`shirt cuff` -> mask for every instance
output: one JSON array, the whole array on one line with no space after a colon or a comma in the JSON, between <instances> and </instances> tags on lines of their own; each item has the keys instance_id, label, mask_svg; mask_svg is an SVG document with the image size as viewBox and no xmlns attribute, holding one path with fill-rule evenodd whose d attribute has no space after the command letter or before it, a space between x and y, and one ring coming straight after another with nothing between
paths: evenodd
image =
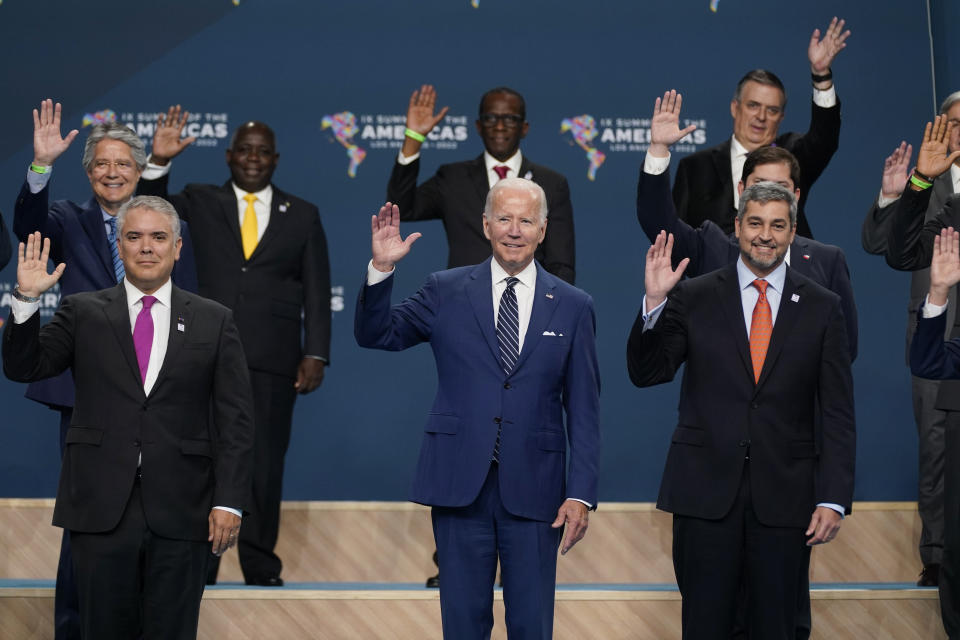
<instances>
[{"instance_id":1,"label":"shirt cuff","mask_svg":"<svg viewBox=\"0 0 960 640\"><path fill-rule=\"evenodd\" d=\"M669 167L671 157L670 153L664 158L652 156L648 151L645 155L644 165L643 169L645 173L653 175L659 175L665 172Z\"/></svg>"},{"instance_id":2,"label":"shirt cuff","mask_svg":"<svg viewBox=\"0 0 960 640\"><path fill-rule=\"evenodd\" d=\"M213 509L223 510L233 514L241 518L242 520L242 513L235 509L227 507L221 506L214 506Z\"/></svg>"},{"instance_id":3,"label":"shirt cuff","mask_svg":"<svg viewBox=\"0 0 960 640\"><path fill-rule=\"evenodd\" d=\"M418 152L409 157L404 156L402 151L398 153L397 162L401 165L408 165L412 163L420 157L420 153Z\"/></svg>"},{"instance_id":4,"label":"shirt cuff","mask_svg":"<svg viewBox=\"0 0 960 640\"><path fill-rule=\"evenodd\" d=\"M306 354L302 358L306 358L318 360L324 363L325 364L329 364L329 360L327 358L320 356Z\"/></svg>"},{"instance_id":5,"label":"shirt cuff","mask_svg":"<svg viewBox=\"0 0 960 640\"><path fill-rule=\"evenodd\" d=\"M156 180L168 174L171 168L172 160L163 166L154 164L150 161L152 157L152 154L148 159L146 167L141 175L141 179L148 180Z\"/></svg>"},{"instance_id":6,"label":"shirt cuff","mask_svg":"<svg viewBox=\"0 0 960 640\"><path fill-rule=\"evenodd\" d=\"M826 507L831 509L839 513L841 517L845 517L845 511L844 507L833 503L818 503L816 507Z\"/></svg>"},{"instance_id":7,"label":"shirt cuff","mask_svg":"<svg viewBox=\"0 0 960 640\"><path fill-rule=\"evenodd\" d=\"M813 102L818 106L824 108L833 108L837 103L835 85L831 85L829 89L825 90L813 89Z\"/></svg>"},{"instance_id":8,"label":"shirt cuff","mask_svg":"<svg viewBox=\"0 0 960 640\"><path fill-rule=\"evenodd\" d=\"M22 324L28 320L40 308L40 302L26 302L10 296L10 306L14 324Z\"/></svg>"},{"instance_id":9,"label":"shirt cuff","mask_svg":"<svg viewBox=\"0 0 960 640\"><path fill-rule=\"evenodd\" d=\"M895 202L899 199L899 196L891 198L883 195L882 188L879 197L878 195L877 204L878 208L884 208Z\"/></svg>"},{"instance_id":10,"label":"shirt cuff","mask_svg":"<svg viewBox=\"0 0 960 640\"><path fill-rule=\"evenodd\" d=\"M391 276L392 276L395 271L395 267L389 272L382 272L374 268L372 258L368 264L367 279L367 285L370 286L377 284L384 281Z\"/></svg>"},{"instance_id":11,"label":"shirt cuff","mask_svg":"<svg viewBox=\"0 0 960 640\"><path fill-rule=\"evenodd\" d=\"M643 314L642 318L644 322L643 331L651 330L656 323L667 301L666 297L657 307ZM643 310L647 308L646 301L646 295L644 295L642 305Z\"/></svg>"},{"instance_id":12,"label":"shirt cuff","mask_svg":"<svg viewBox=\"0 0 960 640\"><path fill-rule=\"evenodd\" d=\"M36 173L28 168L26 180L32 194L36 194L45 188L49 182L52 171L52 166L48 166L46 172L42 174Z\"/></svg>"},{"instance_id":13,"label":"shirt cuff","mask_svg":"<svg viewBox=\"0 0 960 640\"><path fill-rule=\"evenodd\" d=\"M937 317L945 311L949 303L942 305L936 305L929 302L929 293L925 298L924 304L922 308L922 318L932 318Z\"/></svg>"},{"instance_id":14,"label":"shirt cuff","mask_svg":"<svg viewBox=\"0 0 960 640\"><path fill-rule=\"evenodd\" d=\"M593 505L590 503L584 500L576 498L568 498L566 499L571 500L579 502L583 504L589 508L587 509L593 509Z\"/></svg>"}]
</instances>

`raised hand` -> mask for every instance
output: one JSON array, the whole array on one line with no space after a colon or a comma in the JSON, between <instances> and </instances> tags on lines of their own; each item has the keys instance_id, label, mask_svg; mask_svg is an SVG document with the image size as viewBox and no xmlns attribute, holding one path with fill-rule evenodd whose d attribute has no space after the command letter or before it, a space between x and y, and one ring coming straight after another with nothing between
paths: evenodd
<instances>
[{"instance_id":1,"label":"raised hand","mask_svg":"<svg viewBox=\"0 0 960 640\"><path fill-rule=\"evenodd\" d=\"M653 116L651 120L651 143L647 151L654 157L666 157L668 153L668 147L681 139L696 129L696 125L690 125L681 130L679 126L679 118L682 102L682 95L673 90L665 92L662 98L658 97L655 102Z\"/></svg>"},{"instance_id":2,"label":"raised hand","mask_svg":"<svg viewBox=\"0 0 960 640\"><path fill-rule=\"evenodd\" d=\"M833 17L822 39L820 29L815 29L811 37L808 47L808 56L811 66L811 73L818 75L824 75L830 71L831 64L836 56L846 45L846 39L851 35L849 30L844 31L845 20Z\"/></svg>"},{"instance_id":3,"label":"raised hand","mask_svg":"<svg viewBox=\"0 0 960 640\"><path fill-rule=\"evenodd\" d=\"M190 113L184 109L181 113L181 106L179 105L170 106L166 114L161 113L158 118L155 132L152 143L151 160L154 164L166 165L169 160L175 157L196 140L194 136L180 139L187 122Z\"/></svg>"},{"instance_id":4,"label":"raised hand","mask_svg":"<svg viewBox=\"0 0 960 640\"><path fill-rule=\"evenodd\" d=\"M932 179L947 171L960 155L960 149L948 155L948 143L950 131L954 125L948 121L947 116L942 114L935 117L934 121L926 124L922 143L918 152L917 164L916 168L918 172Z\"/></svg>"},{"instance_id":5,"label":"raised hand","mask_svg":"<svg viewBox=\"0 0 960 640\"><path fill-rule=\"evenodd\" d=\"M32 297L37 297L50 288L60 279L66 267L65 263L60 263L51 274L47 274L47 263L49 258L50 244L50 238L41 238L41 233L38 231L28 235L26 244L20 242L18 250L17 283L19 291L25 296Z\"/></svg>"},{"instance_id":6,"label":"raised hand","mask_svg":"<svg viewBox=\"0 0 960 640\"><path fill-rule=\"evenodd\" d=\"M433 85L423 85L419 91L415 90L411 95L406 116L406 127L425 136L441 121L448 111L449 107L443 107L438 114L434 113L437 95Z\"/></svg>"},{"instance_id":7,"label":"raised hand","mask_svg":"<svg viewBox=\"0 0 960 640\"><path fill-rule=\"evenodd\" d=\"M934 238L933 256L930 268L930 280L929 303L939 305L946 304L948 294L950 289L960 281L960 233L949 227L941 230L940 234Z\"/></svg>"},{"instance_id":8,"label":"raised hand","mask_svg":"<svg viewBox=\"0 0 960 640\"><path fill-rule=\"evenodd\" d=\"M67 149L78 134L78 129L71 130L65 138L61 138L61 114L62 108L60 103L54 104L51 99L46 99L41 102L39 113L37 109L33 109L34 131L34 158L33 163L40 166L51 166L56 159Z\"/></svg>"},{"instance_id":9,"label":"raised hand","mask_svg":"<svg viewBox=\"0 0 960 640\"><path fill-rule=\"evenodd\" d=\"M382 272L390 272L396 263L408 254L412 245L422 234L418 232L411 233L405 240L401 238L399 230L399 209L397 205L392 205L388 202L381 207L378 214L372 216L372 255L374 268Z\"/></svg>"},{"instance_id":10,"label":"raised hand","mask_svg":"<svg viewBox=\"0 0 960 640\"><path fill-rule=\"evenodd\" d=\"M885 161L882 176L882 196L886 198L895 198L900 196L906 186L909 172L909 165L912 154L912 145L903 141Z\"/></svg>"},{"instance_id":11,"label":"raised hand","mask_svg":"<svg viewBox=\"0 0 960 640\"><path fill-rule=\"evenodd\" d=\"M689 258L684 258L678 265L676 271L672 267L671 257L674 241L673 234L668 234L662 230L647 252L645 268L646 312L650 312L662 303L671 289L678 283L689 262Z\"/></svg>"}]
</instances>

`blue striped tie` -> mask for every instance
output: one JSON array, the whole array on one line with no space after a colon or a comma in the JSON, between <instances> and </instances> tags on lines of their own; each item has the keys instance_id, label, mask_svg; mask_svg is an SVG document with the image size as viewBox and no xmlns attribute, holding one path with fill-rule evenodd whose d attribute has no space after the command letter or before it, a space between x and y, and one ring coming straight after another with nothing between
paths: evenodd
<instances>
[{"instance_id":1,"label":"blue striped tie","mask_svg":"<svg viewBox=\"0 0 960 640\"><path fill-rule=\"evenodd\" d=\"M505 374L509 375L515 365L519 355L519 319L517 298L514 288L519 281L517 277L509 277L506 281L506 288L501 296L497 320L497 335L501 358L501 364ZM502 429L502 421L498 427L498 432L492 459L499 464L500 461L500 445Z\"/></svg>"},{"instance_id":2,"label":"blue striped tie","mask_svg":"<svg viewBox=\"0 0 960 640\"><path fill-rule=\"evenodd\" d=\"M111 216L108 222L110 229L108 236L108 242L117 282L119 283L124 277L125 273L124 266L119 256L117 245L116 228L116 218Z\"/></svg>"}]
</instances>

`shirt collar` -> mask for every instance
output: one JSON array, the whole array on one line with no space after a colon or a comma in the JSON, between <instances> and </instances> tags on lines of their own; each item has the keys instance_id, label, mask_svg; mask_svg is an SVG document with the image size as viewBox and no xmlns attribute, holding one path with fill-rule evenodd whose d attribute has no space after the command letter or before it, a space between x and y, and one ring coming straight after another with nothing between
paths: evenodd
<instances>
[{"instance_id":1,"label":"shirt collar","mask_svg":"<svg viewBox=\"0 0 960 640\"><path fill-rule=\"evenodd\" d=\"M493 171L493 167L504 165L511 169L507 177L520 177L519 173L522 162L522 152L518 149L516 153L505 161L502 162L496 159L485 150L483 155L486 170L488 173Z\"/></svg>"},{"instance_id":2,"label":"shirt collar","mask_svg":"<svg viewBox=\"0 0 960 640\"><path fill-rule=\"evenodd\" d=\"M158 301L168 308L171 308L172 284L171 280L169 277L166 282L156 291L152 294ZM143 296L148 295L141 291L124 278L123 282L126 293L128 307L132 307L141 300Z\"/></svg>"},{"instance_id":3,"label":"shirt collar","mask_svg":"<svg viewBox=\"0 0 960 640\"><path fill-rule=\"evenodd\" d=\"M529 288L533 288L535 284L537 275L536 260L532 260L520 273L513 276L518 278L522 284ZM495 258L491 258L491 269L492 283L496 285L510 276L500 265Z\"/></svg>"},{"instance_id":4,"label":"shirt collar","mask_svg":"<svg viewBox=\"0 0 960 640\"><path fill-rule=\"evenodd\" d=\"M116 216L112 215L105 210L101 207L101 211L103 219L104 222L109 224L111 220L116 218Z\"/></svg>"},{"instance_id":5,"label":"shirt collar","mask_svg":"<svg viewBox=\"0 0 960 640\"><path fill-rule=\"evenodd\" d=\"M768 286L773 287L774 290L782 294L784 286L787 264L782 262L773 272L762 278L768 282ZM739 284L741 291L751 286L754 280L759 278L744 264L742 254L737 261L737 271Z\"/></svg>"},{"instance_id":6,"label":"shirt collar","mask_svg":"<svg viewBox=\"0 0 960 640\"><path fill-rule=\"evenodd\" d=\"M263 189L252 194L260 201L266 204L269 204L272 198L272 185L270 183ZM244 200L244 196L250 193L238 187L235 183L231 181L231 185L235 193L237 201Z\"/></svg>"},{"instance_id":7,"label":"shirt collar","mask_svg":"<svg viewBox=\"0 0 960 640\"><path fill-rule=\"evenodd\" d=\"M731 136L731 153L732 157L742 156L746 156L749 152L737 139L735 135Z\"/></svg>"},{"instance_id":8,"label":"shirt collar","mask_svg":"<svg viewBox=\"0 0 960 640\"><path fill-rule=\"evenodd\" d=\"M960 193L960 167L955 163L951 165L950 170L951 180L954 193Z\"/></svg>"}]
</instances>

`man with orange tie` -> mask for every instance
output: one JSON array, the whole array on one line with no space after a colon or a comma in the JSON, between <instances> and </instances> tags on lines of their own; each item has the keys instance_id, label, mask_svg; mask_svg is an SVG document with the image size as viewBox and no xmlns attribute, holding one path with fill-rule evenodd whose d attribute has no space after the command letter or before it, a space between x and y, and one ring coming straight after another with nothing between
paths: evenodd
<instances>
[{"instance_id":1,"label":"man with orange tie","mask_svg":"<svg viewBox=\"0 0 960 640\"><path fill-rule=\"evenodd\" d=\"M644 302L627 343L627 363L632 382L642 387L670 381L685 361L677 427L673 432L658 499L658 508L674 514L674 567L682 598L683 638L728 640L733 628L741 579L746 586L747 628L750 638L794 639L798 576L805 546L832 541L851 507L854 477L855 435L852 378L844 318L839 297L788 267L783 259L796 231L796 201L791 191L773 182L760 182L743 190L734 227L741 253L735 264L678 284L688 259L671 268L672 237L662 231L647 253Z\"/></svg>"},{"instance_id":2,"label":"man with orange tie","mask_svg":"<svg viewBox=\"0 0 960 640\"><path fill-rule=\"evenodd\" d=\"M284 459L290 436L295 395L310 393L321 384L329 355L331 321L329 264L325 236L317 207L270 184L278 159L274 132L264 123L252 121L242 124L234 133L225 156L232 178L221 186L189 184L181 193L169 196L181 217L192 222L200 294L232 308L248 363L253 394L256 434L254 449L253 495L237 546L245 583L260 586L282 586L280 558L274 553L278 533ZM141 193L166 197L171 160L190 144L193 138L180 138L189 113L172 106L159 120L149 161L138 188ZM213 562L207 584L215 583L218 566Z\"/></svg>"},{"instance_id":3,"label":"man with orange tie","mask_svg":"<svg viewBox=\"0 0 960 640\"><path fill-rule=\"evenodd\" d=\"M398 205L402 221L409 222L433 219L443 220L449 247L448 268L478 264L491 256L491 246L483 232L482 216L487 192L499 180L507 177L531 179L542 187L547 195L549 230L535 257L547 271L571 284L575 281L575 250L573 216L568 184L564 176L544 166L532 163L520 150L520 143L529 129L523 95L505 86L492 89L482 95L475 127L484 144L484 153L475 159L440 166L434 176L417 186L422 145L434 127L442 121L447 112L447 106L435 113L436 93L432 85L425 85L412 93L408 107L404 141L387 186L387 200Z\"/></svg>"}]
</instances>

